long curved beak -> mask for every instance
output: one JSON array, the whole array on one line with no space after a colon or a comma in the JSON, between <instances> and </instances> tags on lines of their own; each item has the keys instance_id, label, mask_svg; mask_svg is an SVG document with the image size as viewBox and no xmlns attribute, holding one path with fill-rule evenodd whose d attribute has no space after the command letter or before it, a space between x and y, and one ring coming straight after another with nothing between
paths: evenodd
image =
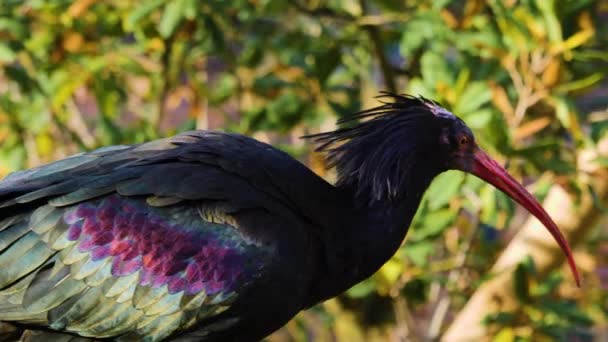
<instances>
[{"instance_id":1,"label":"long curved beak","mask_svg":"<svg viewBox=\"0 0 608 342\"><path fill-rule=\"evenodd\" d=\"M574 276L577 286L580 286L580 277L568 243L554 222L536 199L520 184L511 177L507 171L480 149L477 149L474 155L473 163L469 172L489 183L509 196L518 203L524 207L544 225L555 239L564 253Z\"/></svg>"}]
</instances>

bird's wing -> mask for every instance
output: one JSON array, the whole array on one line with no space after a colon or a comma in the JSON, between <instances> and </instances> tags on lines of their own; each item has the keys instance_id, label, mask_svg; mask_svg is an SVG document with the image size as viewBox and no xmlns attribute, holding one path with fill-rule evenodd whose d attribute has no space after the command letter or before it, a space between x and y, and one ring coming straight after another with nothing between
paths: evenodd
<instances>
[{"instance_id":1,"label":"bird's wing","mask_svg":"<svg viewBox=\"0 0 608 342\"><path fill-rule=\"evenodd\" d=\"M125 195L144 195L153 194L159 197L188 200L193 199L223 198L232 190L245 186L255 189L255 202L259 203L259 196L269 196L274 200L309 218L315 215L305 210L317 210L313 204L305 208L297 203L305 202L315 203L319 200L311 200L307 193L302 193L301 189L305 188L323 195L330 195L332 187L308 169L285 153L259 141L241 135L209 131L191 131L169 138L138 145L111 146L87 153L80 154L37 168L12 173L0 183L0 208L63 194L69 194L54 201L58 205L65 205L115 191ZM237 199L241 204L252 201L245 193ZM231 175L230 181L226 181L227 175Z\"/></svg>"},{"instance_id":2,"label":"bird's wing","mask_svg":"<svg viewBox=\"0 0 608 342\"><path fill-rule=\"evenodd\" d=\"M227 309L256 278L261 277L270 262L270 245L243 219L240 213L261 210L267 213L280 213L288 223L301 214L288 208L293 200L287 190L267 180L275 172L301 172L299 164L265 145L239 136L196 132L142 145L113 147L75 156L43 167L11 174L0 185L0 271L0 319L50 327L56 330L73 332L83 336L113 337L122 335L156 340L215 316ZM289 170L269 171L263 168L273 158ZM254 166L248 158L256 159L263 166Z\"/></svg>"}]
</instances>

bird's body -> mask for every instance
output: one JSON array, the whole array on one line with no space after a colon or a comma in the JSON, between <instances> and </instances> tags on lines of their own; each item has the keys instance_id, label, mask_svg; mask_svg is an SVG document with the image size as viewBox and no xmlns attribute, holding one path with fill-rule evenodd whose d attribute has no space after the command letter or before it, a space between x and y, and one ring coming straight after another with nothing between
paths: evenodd
<instances>
[{"instance_id":1,"label":"bird's body","mask_svg":"<svg viewBox=\"0 0 608 342\"><path fill-rule=\"evenodd\" d=\"M271 146L237 134L197 131L140 145L111 147L71 157L39 168L13 173L0 184L0 319L24 329L42 329L85 337L151 341L169 338L190 340L258 340L280 327L301 310L340 293L374 273L400 246L425 189L436 175L450 167L438 157L420 157L428 151L424 147L436 140L443 126L419 124L440 108L424 99L394 96L395 102L358 115L376 115L369 123L316 136L323 149L331 148L328 161L336 165L341 178L337 185L329 184L293 158ZM403 110L400 117L385 115L388 106ZM427 134L413 136L411 128L425 128ZM391 125L377 126L385 123L380 120L392 120ZM424 115L415 114L426 108Z\"/></svg>"}]
</instances>

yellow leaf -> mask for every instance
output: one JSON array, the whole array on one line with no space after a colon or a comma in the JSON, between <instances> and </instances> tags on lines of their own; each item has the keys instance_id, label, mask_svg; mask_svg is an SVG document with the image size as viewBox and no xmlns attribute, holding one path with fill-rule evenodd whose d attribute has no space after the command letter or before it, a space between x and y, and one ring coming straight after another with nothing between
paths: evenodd
<instances>
[{"instance_id":1,"label":"yellow leaf","mask_svg":"<svg viewBox=\"0 0 608 342\"><path fill-rule=\"evenodd\" d=\"M84 38L83 37L80 33L76 32L71 32L66 34L63 40L63 48L67 51L73 53L80 51L82 47L84 42Z\"/></svg>"},{"instance_id":2,"label":"yellow leaf","mask_svg":"<svg viewBox=\"0 0 608 342\"><path fill-rule=\"evenodd\" d=\"M11 169L2 164L0 164L0 178L3 178L11 172Z\"/></svg>"},{"instance_id":3,"label":"yellow leaf","mask_svg":"<svg viewBox=\"0 0 608 342\"><path fill-rule=\"evenodd\" d=\"M559 79L561 63L557 58L551 58L551 60L544 71L542 75L542 82L545 86L550 87L556 84Z\"/></svg>"},{"instance_id":4,"label":"yellow leaf","mask_svg":"<svg viewBox=\"0 0 608 342\"><path fill-rule=\"evenodd\" d=\"M489 82L492 93L492 102L501 112L505 114L506 118L510 121L514 115L514 110L511 104L507 94L504 88L497 83L493 82Z\"/></svg>"},{"instance_id":5,"label":"yellow leaf","mask_svg":"<svg viewBox=\"0 0 608 342\"><path fill-rule=\"evenodd\" d=\"M379 286L378 291L381 293L388 293L393 284L399 279L403 272L403 263L397 258L393 257L382 266L378 272L379 278Z\"/></svg>"},{"instance_id":6,"label":"yellow leaf","mask_svg":"<svg viewBox=\"0 0 608 342\"><path fill-rule=\"evenodd\" d=\"M578 23L581 29L586 30L593 30L594 26L594 24L591 16L589 11L583 11L578 18Z\"/></svg>"},{"instance_id":7,"label":"yellow leaf","mask_svg":"<svg viewBox=\"0 0 608 342\"><path fill-rule=\"evenodd\" d=\"M494 342L511 342L515 341L515 334L512 328L503 328L500 332L496 334L492 340Z\"/></svg>"},{"instance_id":8,"label":"yellow leaf","mask_svg":"<svg viewBox=\"0 0 608 342\"><path fill-rule=\"evenodd\" d=\"M534 119L530 121L523 124L517 128L513 134L513 139L518 141L533 135L548 126L552 122L550 118L546 117L539 117L541 118Z\"/></svg>"},{"instance_id":9,"label":"yellow leaf","mask_svg":"<svg viewBox=\"0 0 608 342\"><path fill-rule=\"evenodd\" d=\"M95 0L78 0L74 2L73 2L68 9L67 12L71 17L76 18L82 15L89 7L95 3Z\"/></svg>"},{"instance_id":10,"label":"yellow leaf","mask_svg":"<svg viewBox=\"0 0 608 342\"><path fill-rule=\"evenodd\" d=\"M160 52L164 51L164 47L165 48L163 40L159 38L151 38L147 43L147 48L152 51L160 51Z\"/></svg>"},{"instance_id":11,"label":"yellow leaf","mask_svg":"<svg viewBox=\"0 0 608 342\"><path fill-rule=\"evenodd\" d=\"M449 27L453 29L458 27L458 21L450 11L443 9L440 13L441 16L444 21L448 26Z\"/></svg>"},{"instance_id":12,"label":"yellow leaf","mask_svg":"<svg viewBox=\"0 0 608 342\"><path fill-rule=\"evenodd\" d=\"M551 53L556 54L562 53L562 52L571 50L583 44L593 37L595 30L589 29L587 30L583 30L576 33L564 41L559 43L555 45L551 48Z\"/></svg>"},{"instance_id":13,"label":"yellow leaf","mask_svg":"<svg viewBox=\"0 0 608 342\"><path fill-rule=\"evenodd\" d=\"M54 149L54 143L52 138L47 134L39 134L36 138L36 146L38 151L41 156L49 156L53 153Z\"/></svg>"}]
</instances>

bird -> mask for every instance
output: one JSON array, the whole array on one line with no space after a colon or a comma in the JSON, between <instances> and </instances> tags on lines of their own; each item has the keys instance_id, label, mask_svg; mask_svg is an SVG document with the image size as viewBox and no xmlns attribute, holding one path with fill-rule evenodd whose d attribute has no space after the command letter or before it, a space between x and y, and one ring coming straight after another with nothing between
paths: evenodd
<instances>
[{"instance_id":1,"label":"bird","mask_svg":"<svg viewBox=\"0 0 608 342\"><path fill-rule=\"evenodd\" d=\"M335 130L306 136L325 157L327 166L336 168L337 179L333 185L284 152L247 136L203 129L141 144L110 146L72 156L49 164L9 174L0 184L0 320L21 338L72 341L101 339L155 341L257 341L279 329L298 312L337 295L375 273L400 247L423 195L435 177L446 170L459 170L477 176L513 198L546 226L564 252L578 285L580 278L569 245L553 221L533 196L479 147L472 132L462 120L433 100L405 94L381 93L379 105L342 118Z\"/></svg>"}]
</instances>

